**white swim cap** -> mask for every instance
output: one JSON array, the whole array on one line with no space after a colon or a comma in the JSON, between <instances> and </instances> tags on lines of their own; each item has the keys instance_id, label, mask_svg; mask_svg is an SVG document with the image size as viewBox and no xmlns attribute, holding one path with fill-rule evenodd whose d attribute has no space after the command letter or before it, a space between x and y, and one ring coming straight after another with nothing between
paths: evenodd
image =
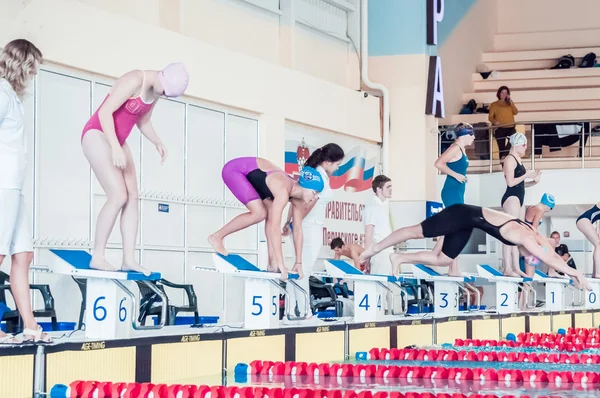
<instances>
[{"instance_id":1,"label":"white swim cap","mask_svg":"<svg viewBox=\"0 0 600 398\"><path fill-rule=\"evenodd\" d=\"M517 132L512 135L511 135L509 139L511 147L512 146L524 145L527 144L527 139L525 135L521 133Z\"/></svg>"}]
</instances>

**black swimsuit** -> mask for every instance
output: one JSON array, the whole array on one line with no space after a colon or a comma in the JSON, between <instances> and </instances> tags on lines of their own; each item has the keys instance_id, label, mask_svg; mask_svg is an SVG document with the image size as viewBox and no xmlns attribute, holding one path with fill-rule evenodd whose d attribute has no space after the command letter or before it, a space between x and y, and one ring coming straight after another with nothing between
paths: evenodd
<instances>
[{"instance_id":1,"label":"black swimsuit","mask_svg":"<svg viewBox=\"0 0 600 398\"><path fill-rule=\"evenodd\" d=\"M512 196L516 196L519 200L521 206L523 206L525 193L525 182L523 181L518 184L512 187L508 186L502 198L501 202L501 206L503 206L505 202L508 198ZM514 157L517 164L514 170L514 177L518 178L526 174L526 169L523 164L518 162L516 158L512 155L509 155Z\"/></svg>"},{"instance_id":2,"label":"black swimsuit","mask_svg":"<svg viewBox=\"0 0 600 398\"><path fill-rule=\"evenodd\" d=\"M510 222L516 222L531 228L528 224L517 218L511 219L499 226L492 225L484 218L482 208L477 206L462 204L457 204L447 208L427 219L421 223L424 237L435 237L444 236L444 240L442 251L448 257L454 259L460 254L468 242L473 229L479 229L502 242L503 244L511 246L516 246L514 243L507 240L500 234L500 229Z\"/></svg>"}]
</instances>

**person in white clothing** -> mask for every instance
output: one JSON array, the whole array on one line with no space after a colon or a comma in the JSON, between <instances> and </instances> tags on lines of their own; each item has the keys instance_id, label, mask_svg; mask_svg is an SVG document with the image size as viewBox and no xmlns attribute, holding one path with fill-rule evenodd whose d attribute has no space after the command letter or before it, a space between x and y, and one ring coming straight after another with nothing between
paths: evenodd
<instances>
[{"instance_id":1,"label":"person in white clothing","mask_svg":"<svg viewBox=\"0 0 600 398\"><path fill-rule=\"evenodd\" d=\"M12 257L10 276L11 292L24 324L23 341L50 342L51 340L37 323L33 315L31 307L29 281L29 267L33 258L33 243L22 192L27 165L27 149L24 130L24 108L20 99L25 93L27 85L36 74L43 57L39 49L29 41L22 39L16 39L5 45L0 56L0 228L0 265L8 254ZM13 336L0 332L0 344L14 344L20 342Z\"/></svg>"},{"instance_id":2,"label":"person in white clothing","mask_svg":"<svg viewBox=\"0 0 600 398\"><path fill-rule=\"evenodd\" d=\"M371 200L366 205L363 211L363 219L365 227L365 238L364 247L367 248L373 244L379 242L392 233L390 219L388 199L392 197L392 182L390 178L384 175L378 175L373 179L372 188L375 194ZM392 248L381 252L371 258L371 274L387 275L391 275L392 267L389 257L393 252Z\"/></svg>"},{"instance_id":3,"label":"person in white clothing","mask_svg":"<svg viewBox=\"0 0 600 398\"><path fill-rule=\"evenodd\" d=\"M323 227L325 219L327 205L333 198L334 193L330 186L329 178L339 167L345 155L343 149L335 143L330 143L315 150L307 160L305 166L316 168L324 179L324 189L320 192L317 200L305 205L299 210L305 214L302 223L303 238L301 250L302 258L300 263L296 262L293 266L301 265L303 277L298 282L299 286L303 288L310 296L309 279L323 244ZM295 289L289 282L286 287L291 303L296 302L301 313L304 311L305 305L304 299L302 295L295 296ZM283 228L283 236L294 232L291 222L293 213L292 204L290 208L286 222ZM312 311L307 315L310 319Z\"/></svg>"}]
</instances>

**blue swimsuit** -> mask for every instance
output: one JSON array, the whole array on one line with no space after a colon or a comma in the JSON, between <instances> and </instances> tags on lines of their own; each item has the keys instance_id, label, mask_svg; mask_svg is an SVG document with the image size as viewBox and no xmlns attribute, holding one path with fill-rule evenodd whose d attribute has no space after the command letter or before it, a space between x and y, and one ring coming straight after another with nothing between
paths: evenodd
<instances>
[{"instance_id":1,"label":"blue swimsuit","mask_svg":"<svg viewBox=\"0 0 600 398\"><path fill-rule=\"evenodd\" d=\"M446 178L441 194L442 201L445 207L449 207L455 204L464 204L464 196L466 187L466 183L461 183L454 178L448 175ZM465 175L469 164L468 158L462 150L461 148L462 157L456 161L447 163L448 167L455 172L462 175Z\"/></svg>"}]
</instances>

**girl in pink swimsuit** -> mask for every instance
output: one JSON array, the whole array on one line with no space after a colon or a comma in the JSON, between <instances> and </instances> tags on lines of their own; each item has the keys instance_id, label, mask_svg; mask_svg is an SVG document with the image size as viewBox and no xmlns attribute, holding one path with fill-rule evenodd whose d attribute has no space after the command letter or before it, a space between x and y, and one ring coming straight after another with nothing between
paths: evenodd
<instances>
[{"instance_id":1,"label":"girl in pink swimsuit","mask_svg":"<svg viewBox=\"0 0 600 398\"><path fill-rule=\"evenodd\" d=\"M266 220L265 231L269 256L269 271L281 270L281 280L286 280L288 273L283 260L281 221L283 211L290 200L297 200L306 203L311 203L324 188L324 182L322 177L316 169L309 167L304 167L297 182L282 170L266 159L254 157L244 157L231 160L223 167L222 174L223 181L237 199L248 208L249 212L237 216L223 227L208 238L209 242L215 251L224 256L228 255L223 243L224 238L230 234ZM300 238L294 241L297 263L302 264L302 238L300 229ZM294 225L301 229L303 214L297 211L294 217ZM300 274L302 271L301 267L292 269Z\"/></svg>"},{"instance_id":2,"label":"girl in pink swimsuit","mask_svg":"<svg viewBox=\"0 0 600 398\"><path fill-rule=\"evenodd\" d=\"M155 104L160 96L177 97L184 93L188 83L188 74L183 64L175 63L160 71L148 71L136 70L128 72L117 80L111 91L84 127L81 138L83 151L108 198L97 218L94 246L90 268L114 271L119 269L109 264L105 257L105 250L109 235L113 228L118 214L122 212L120 221L123 249L123 262L120 270L127 271L137 271L149 275L149 271L139 265L135 260L135 247L138 225L138 192L136 172L131 152L126 141L134 126L138 127L141 133L156 146L163 163L167 153L166 148L154 130L150 119Z\"/></svg>"}]
</instances>

